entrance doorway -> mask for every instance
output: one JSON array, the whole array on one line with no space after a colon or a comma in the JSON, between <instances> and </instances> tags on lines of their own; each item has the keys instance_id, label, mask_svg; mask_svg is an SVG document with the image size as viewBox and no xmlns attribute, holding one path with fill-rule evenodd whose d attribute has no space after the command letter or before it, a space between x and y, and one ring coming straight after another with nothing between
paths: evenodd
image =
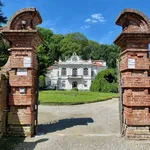
<instances>
[{"instance_id":1,"label":"entrance doorway","mask_svg":"<svg viewBox=\"0 0 150 150\"><path fill-rule=\"evenodd\" d=\"M78 82L74 81L72 83L72 88L77 88L77 83Z\"/></svg>"}]
</instances>

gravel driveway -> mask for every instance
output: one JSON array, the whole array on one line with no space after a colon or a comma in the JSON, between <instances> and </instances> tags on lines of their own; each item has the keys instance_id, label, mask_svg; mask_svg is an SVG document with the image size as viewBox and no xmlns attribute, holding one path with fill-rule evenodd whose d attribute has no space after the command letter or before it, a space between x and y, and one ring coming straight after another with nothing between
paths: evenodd
<instances>
[{"instance_id":1,"label":"gravel driveway","mask_svg":"<svg viewBox=\"0 0 150 150\"><path fill-rule=\"evenodd\" d=\"M150 141L140 141L128 140L125 138L121 138L119 134L119 122L118 103L118 99L113 99L107 101L95 103L81 105L67 106L39 106L39 135L32 138L26 138L24 142L17 147L16 146L16 150L34 150L32 149L39 150L150 150Z\"/></svg>"}]
</instances>

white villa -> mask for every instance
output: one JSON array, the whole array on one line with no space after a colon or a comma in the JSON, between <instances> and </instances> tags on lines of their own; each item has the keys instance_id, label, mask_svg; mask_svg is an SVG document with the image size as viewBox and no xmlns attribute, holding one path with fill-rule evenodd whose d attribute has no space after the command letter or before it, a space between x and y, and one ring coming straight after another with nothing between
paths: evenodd
<instances>
[{"instance_id":1,"label":"white villa","mask_svg":"<svg viewBox=\"0 0 150 150\"><path fill-rule=\"evenodd\" d=\"M62 61L60 60L48 68L47 74L45 75L46 85L48 88L55 89L66 90L70 90L74 88L78 88L80 90L89 90L90 88L91 83L98 72L107 68L106 64L107 63L101 60L96 60L92 61L91 59L87 60L82 60L76 53L72 53L74 54L67 60L66 61Z\"/></svg>"}]
</instances>

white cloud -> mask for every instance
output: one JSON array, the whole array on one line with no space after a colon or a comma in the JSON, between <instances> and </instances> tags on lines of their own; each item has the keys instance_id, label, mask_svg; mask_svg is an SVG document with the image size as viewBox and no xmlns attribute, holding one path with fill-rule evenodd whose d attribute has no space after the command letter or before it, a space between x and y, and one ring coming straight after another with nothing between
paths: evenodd
<instances>
[{"instance_id":1,"label":"white cloud","mask_svg":"<svg viewBox=\"0 0 150 150\"><path fill-rule=\"evenodd\" d=\"M84 21L86 22L91 22L91 19L89 18Z\"/></svg>"},{"instance_id":2,"label":"white cloud","mask_svg":"<svg viewBox=\"0 0 150 150\"><path fill-rule=\"evenodd\" d=\"M95 20L91 20L92 23L97 23L99 21Z\"/></svg>"},{"instance_id":3,"label":"white cloud","mask_svg":"<svg viewBox=\"0 0 150 150\"><path fill-rule=\"evenodd\" d=\"M105 22L106 21L102 15L103 14L93 14L92 13L91 18L98 20L100 22Z\"/></svg>"},{"instance_id":4,"label":"white cloud","mask_svg":"<svg viewBox=\"0 0 150 150\"><path fill-rule=\"evenodd\" d=\"M99 21L92 19L89 18L84 21L86 22L97 23Z\"/></svg>"},{"instance_id":5,"label":"white cloud","mask_svg":"<svg viewBox=\"0 0 150 150\"><path fill-rule=\"evenodd\" d=\"M100 19L102 16L102 14L92 14L91 17L95 19Z\"/></svg>"},{"instance_id":6,"label":"white cloud","mask_svg":"<svg viewBox=\"0 0 150 150\"><path fill-rule=\"evenodd\" d=\"M90 28L90 26L89 25L85 25L85 28Z\"/></svg>"},{"instance_id":7,"label":"white cloud","mask_svg":"<svg viewBox=\"0 0 150 150\"><path fill-rule=\"evenodd\" d=\"M82 29L86 29L90 28L90 25L86 25L79 27Z\"/></svg>"},{"instance_id":8,"label":"white cloud","mask_svg":"<svg viewBox=\"0 0 150 150\"><path fill-rule=\"evenodd\" d=\"M102 14L97 14L99 13L95 14L92 14L91 17L86 19L85 22L95 23L100 22L101 22L101 23L106 21L104 18Z\"/></svg>"}]
</instances>

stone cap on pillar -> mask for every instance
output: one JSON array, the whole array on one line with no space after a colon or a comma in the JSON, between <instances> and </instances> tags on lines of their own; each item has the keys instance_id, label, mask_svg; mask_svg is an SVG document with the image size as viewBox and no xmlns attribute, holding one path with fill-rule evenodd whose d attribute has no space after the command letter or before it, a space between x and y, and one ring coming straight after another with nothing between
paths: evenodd
<instances>
[{"instance_id":1,"label":"stone cap on pillar","mask_svg":"<svg viewBox=\"0 0 150 150\"><path fill-rule=\"evenodd\" d=\"M150 31L150 21L147 16L146 16L142 13L136 10L132 9L124 9L119 15L116 20L116 24L120 26L122 26L122 31L125 32L146 32Z\"/></svg>"},{"instance_id":2,"label":"stone cap on pillar","mask_svg":"<svg viewBox=\"0 0 150 150\"><path fill-rule=\"evenodd\" d=\"M37 8L26 8L22 9L16 12L10 19L5 27L4 26L2 30L35 30L36 25L40 24L42 23L42 19L39 13L36 9Z\"/></svg>"},{"instance_id":3,"label":"stone cap on pillar","mask_svg":"<svg viewBox=\"0 0 150 150\"><path fill-rule=\"evenodd\" d=\"M114 40L114 43L122 48L125 47L125 46L128 40L128 43L133 41L136 42L142 41L142 42L146 44L150 43L150 22L149 18L142 13L134 9L124 9L119 15L116 20L116 24L122 27L122 31L120 35Z\"/></svg>"},{"instance_id":4,"label":"stone cap on pillar","mask_svg":"<svg viewBox=\"0 0 150 150\"><path fill-rule=\"evenodd\" d=\"M42 19L39 13L36 9L37 8L25 8L18 11L11 17L6 26L2 27L1 32L3 33L3 37L9 42L12 43L11 47L18 47L19 44L19 47L35 47L42 43L43 41L42 37L40 35L36 29L36 25L42 23ZM20 41L21 43L21 44L19 43ZM34 46L33 44L34 42Z\"/></svg>"}]
</instances>

